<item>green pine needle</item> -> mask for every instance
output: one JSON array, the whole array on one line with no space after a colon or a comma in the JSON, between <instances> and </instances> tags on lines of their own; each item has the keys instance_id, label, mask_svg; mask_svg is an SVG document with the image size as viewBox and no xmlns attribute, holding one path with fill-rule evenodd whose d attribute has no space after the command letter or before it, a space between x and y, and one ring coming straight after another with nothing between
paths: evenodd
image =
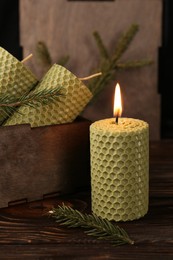
<instances>
[{"instance_id":1,"label":"green pine needle","mask_svg":"<svg viewBox=\"0 0 173 260\"><path fill-rule=\"evenodd\" d=\"M57 88L50 89L46 89L39 91L34 91L24 95L19 98L12 97L8 95L1 95L0 98L0 115L5 116L11 116L15 111L19 113L19 111L15 109L21 106L21 105L35 107L33 108L37 107L41 105L46 105L52 102L54 102L58 100L60 96L64 95L61 87L57 87Z\"/></svg>"},{"instance_id":2,"label":"green pine needle","mask_svg":"<svg viewBox=\"0 0 173 260\"><path fill-rule=\"evenodd\" d=\"M88 214L84 214L78 211L64 205L63 206L59 206L51 211L49 211L49 214L57 220L55 221L61 225L62 225L66 226L70 228L78 228L78 227L86 229L85 234L93 236L99 238L97 239L102 239L109 240L116 246L126 244L134 244L134 241L131 240L125 230L116 225L114 225L109 221L105 219L103 219L93 214L94 215Z\"/></svg>"}]
</instances>

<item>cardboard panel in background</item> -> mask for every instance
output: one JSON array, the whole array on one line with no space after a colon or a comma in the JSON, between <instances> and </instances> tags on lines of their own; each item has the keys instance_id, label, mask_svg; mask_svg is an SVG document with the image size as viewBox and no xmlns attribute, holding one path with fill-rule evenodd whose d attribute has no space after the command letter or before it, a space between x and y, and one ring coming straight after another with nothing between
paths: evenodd
<instances>
[{"instance_id":1,"label":"cardboard panel in background","mask_svg":"<svg viewBox=\"0 0 173 260\"><path fill-rule=\"evenodd\" d=\"M87 106L83 113L83 116L94 121L103 118L112 117L112 108L114 88L117 81L120 83L123 97L123 116L142 119L148 122L150 126L150 139L154 140L160 138L160 99L157 88L157 77L158 47L160 46L161 26L162 0L127 0L105 1L79 1L57 0L22 0L20 3L20 19L21 43L25 56L34 51L36 45L38 41L44 41L48 47L54 62L56 62L61 56L69 54L70 60L67 66L73 73L80 77L88 75L93 67L97 66L99 55L98 50L92 35L93 31L98 30L108 49L112 51L122 32L126 31L132 23L137 23L140 29L125 54L123 55L122 60L133 60L147 58L154 60L153 65L144 68L125 71L120 72L117 76L117 80L105 88L99 96L96 102ZM34 57L27 64L40 78L44 72Z\"/></svg>"}]
</instances>

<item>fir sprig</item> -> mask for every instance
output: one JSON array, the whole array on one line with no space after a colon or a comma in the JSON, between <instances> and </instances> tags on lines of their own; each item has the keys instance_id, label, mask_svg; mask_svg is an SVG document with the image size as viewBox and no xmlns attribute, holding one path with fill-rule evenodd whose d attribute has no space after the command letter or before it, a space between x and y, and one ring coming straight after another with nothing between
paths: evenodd
<instances>
[{"instance_id":1,"label":"fir sprig","mask_svg":"<svg viewBox=\"0 0 173 260\"><path fill-rule=\"evenodd\" d=\"M49 214L55 218L58 224L66 226L70 228L75 228L80 227L86 229L85 233L88 235L94 236L100 239L110 240L115 246L126 244L134 244L134 241L131 240L125 230L105 219L103 219L93 214L84 214L78 211L64 205L63 206L59 206L50 211L49 210Z\"/></svg>"},{"instance_id":2,"label":"fir sprig","mask_svg":"<svg viewBox=\"0 0 173 260\"><path fill-rule=\"evenodd\" d=\"M95 39L100 55L100 65L93 71L100 71L102 72L102 76L98 78L96 78L90 81L87 86L93 94L95 98L99 92L109 83L113 80L115 79L116 73L117 71L131 68L135 68L142 67L148 65L152 63L152 61L147 59L132 61L121 62L120 60L125 51L128 49L129 45L132 41L138 31L139 27L138 25L134 24L130 26L130 27L121 37L118 41L112 54L109 54L98 32L94 32L93 35ZM94 99L93 97L92 102Z\"/></svg>"},{"instance_id":3,"label":"fir sprig","mask_svg":"<svg viewBox=\"0 0 173 260\"><path fill-rule=\"evenodd\" d=\"M51 66L52 62L52 60L48 49L45 43L41 41L39 41L36 45L35 51L36 55L36 58L40 64L42 64L44 67L49 68Z\"/></svg>"},{"instance_id":4,"label":"fir sprig","mask_svg":"<svg viewBox=\"0 0 173 260\"><path fill-rule=\"evenodd\" d=\"M104 45L102 40L98 32L96 30L93 34L94 37L97 44L98 48L100 52L100 56L105 59L109 59L109 55L107 50Z\"/></svg>"},{"instance_id":5,"label":"fir sprig","mask_svg":"<svg viewBox=\"0 0 173 260\"><path fill-rule=\"evenodd\" d=\"M137 32L138 32L139 26L135 24L132 24L128 30L126 31L128 32L123 33L118 42L115 48L114 54L112 59L114 62L114 63L122 56L129 46Z\"/></svg>"},{"instance_id":6,"label":"fir sprig","mask_svg":"<svg viewBox=\"0 0 173 260\"><path fill-rule=\"evenodd\" d=\"M52 102L55 102L60 96L64 95L61 87L57 87L57 88L50 89L46 89L39 91L35 92L37 91L30 92L29 94L25 94L18 98L13 97L8 95L1 95L0 98L0 114L3 116L10 116L15 112L13 111L19 112L19 111L15 109L22 105L27 106L34 107L34 108L41 105L46 105Z\"/></svg>"},{"instance_id":7,"label":"fir sprig","mask_svg":"<svg viewBox=\"0 0 173 260\"><path fill-rule=\"evenodd\" d=\"M50 68L53 64L54 63L52 59L49 51L47 46L44 42L40 41L36 44L35 51L35 56L40 65L41 65L46 69ZM62 66L66 65L69 60L69 55L64 55L66 56L61 56L57 61L58 64Z\"/></svg>"},{"instance_id":8,"label":"fir sprig","mask_svg":"<svg viewBox=\"0 0 173 260\"><path fill-rule=\"evenodd\" d=\"M68 62L70 58L70 56L68 55L64 56L62 56L58 59L57 63L62 66L65 66Z\"/></svg>"}]
</instances>

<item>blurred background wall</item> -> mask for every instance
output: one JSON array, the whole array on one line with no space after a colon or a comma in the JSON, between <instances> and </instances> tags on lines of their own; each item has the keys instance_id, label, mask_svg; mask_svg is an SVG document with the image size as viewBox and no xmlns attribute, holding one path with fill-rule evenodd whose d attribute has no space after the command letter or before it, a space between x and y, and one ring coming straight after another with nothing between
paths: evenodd
<instances>
[{"instance_id":1,"label":"blurred background wall","mask_svg":"<svg viewBox=\"0 0 173 260\"><path fill-rule=\"evenodd\" d=\"M69 55L70 59L66 66L70 70L76 75L80 77L90 75L92 68L97 67L100 56L93 35L94 30L99 32L109 52L112 52L122 34L127 31L132 24L139 24L139 30L126 51L122 57L122 61L132 60L149 59L153 61L153 64L142 68L130 69L119 72L113 82L105 87L99 95L94 103L89 104L83 112L83 116L94 121L103 118L112 117L114 88L117 82L119 82L122 90L123 106L123 116L142 119L148 122L150 126L150 139L154 140L160 138L161 124L161 107L160 96L158 92L158 50L161 44L162 16L163 0L123 0L107 1L43 0L15 0L11 1L7 0L1 2L7 3L6 8L3 6L1 13L6 24L11 24L9 28L4 29L1 23L1 29L4 38L6 30L10 36L10 46L3 44L3 46L17 57L21 58L20 51L23 47L23 58L32 52L34 57L25 64L40 78L44 75L45 69L38 62L36 58L35 51L36 46L39 41L44 42L47 46L51 55L53 62L57 62L59 58L65 55ZM13 26L18 24L20 28L18 35L20 38L18 53L15 53L17 39L13 41L11 38L14 31L17 33ZM12 22L12 14L18 14L18 9L20 21ZM0 43L3 43L2 36ZM15 1L15 8L13 5Z\"/></svg>"},{"instance_id":2,"label":"blurred background wall","mask_svg":"<svg viewBox=\"0 0 173 260\"><path fill-rule=\"evenodd\" d=\"M66 67L79 77L89 75L92 68L97 66L99 56L97 47L92 34L95 30L99 32L105 44L110 52L123 32L127 31L130 25L135 23L139 25L139 31L123 56L121 60L133 60L145 58L153 60L153 64L147 67L128 70L118 73L115 81L104 89L97 99L95 103L88 106L83 113L83 116L92 120L97 120L103 118L112 117L112 103L114 88L117 80L121 85L124 106L123 117L132 117L146 120L150 125L150 138L155 139L160 139L160 99L157 86L158 73L158 48L160 44L161 32L161 20L162 2L159 0L126 0L104 1L77 1L55 0L20 0L20 38L25 57L30 53L34 53L37 42L42 41L46 43L54 62L63 55L69 55L70 59ZM43 74L43 70L33 57L28 64L40 78Z\"/></svg>"}]
</instances>

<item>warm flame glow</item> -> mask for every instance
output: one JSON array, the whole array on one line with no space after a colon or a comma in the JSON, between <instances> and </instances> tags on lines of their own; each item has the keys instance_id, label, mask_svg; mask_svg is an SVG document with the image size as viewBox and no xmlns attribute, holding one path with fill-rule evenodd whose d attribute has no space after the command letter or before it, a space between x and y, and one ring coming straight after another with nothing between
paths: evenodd
<instances>
[{"instance_id":1,"label":"warm flame glow","mask_svg":"<svg viewBox=\"0 0 173 260\"><path fill-rule=\"evenodd\" d=\"M122 107L121 96L120 87L118 83L117 83L115 88L114 103L114 108L113 112L115 117L117 118L121 116L122 112Z\"/></svg>"}]
</instances>

